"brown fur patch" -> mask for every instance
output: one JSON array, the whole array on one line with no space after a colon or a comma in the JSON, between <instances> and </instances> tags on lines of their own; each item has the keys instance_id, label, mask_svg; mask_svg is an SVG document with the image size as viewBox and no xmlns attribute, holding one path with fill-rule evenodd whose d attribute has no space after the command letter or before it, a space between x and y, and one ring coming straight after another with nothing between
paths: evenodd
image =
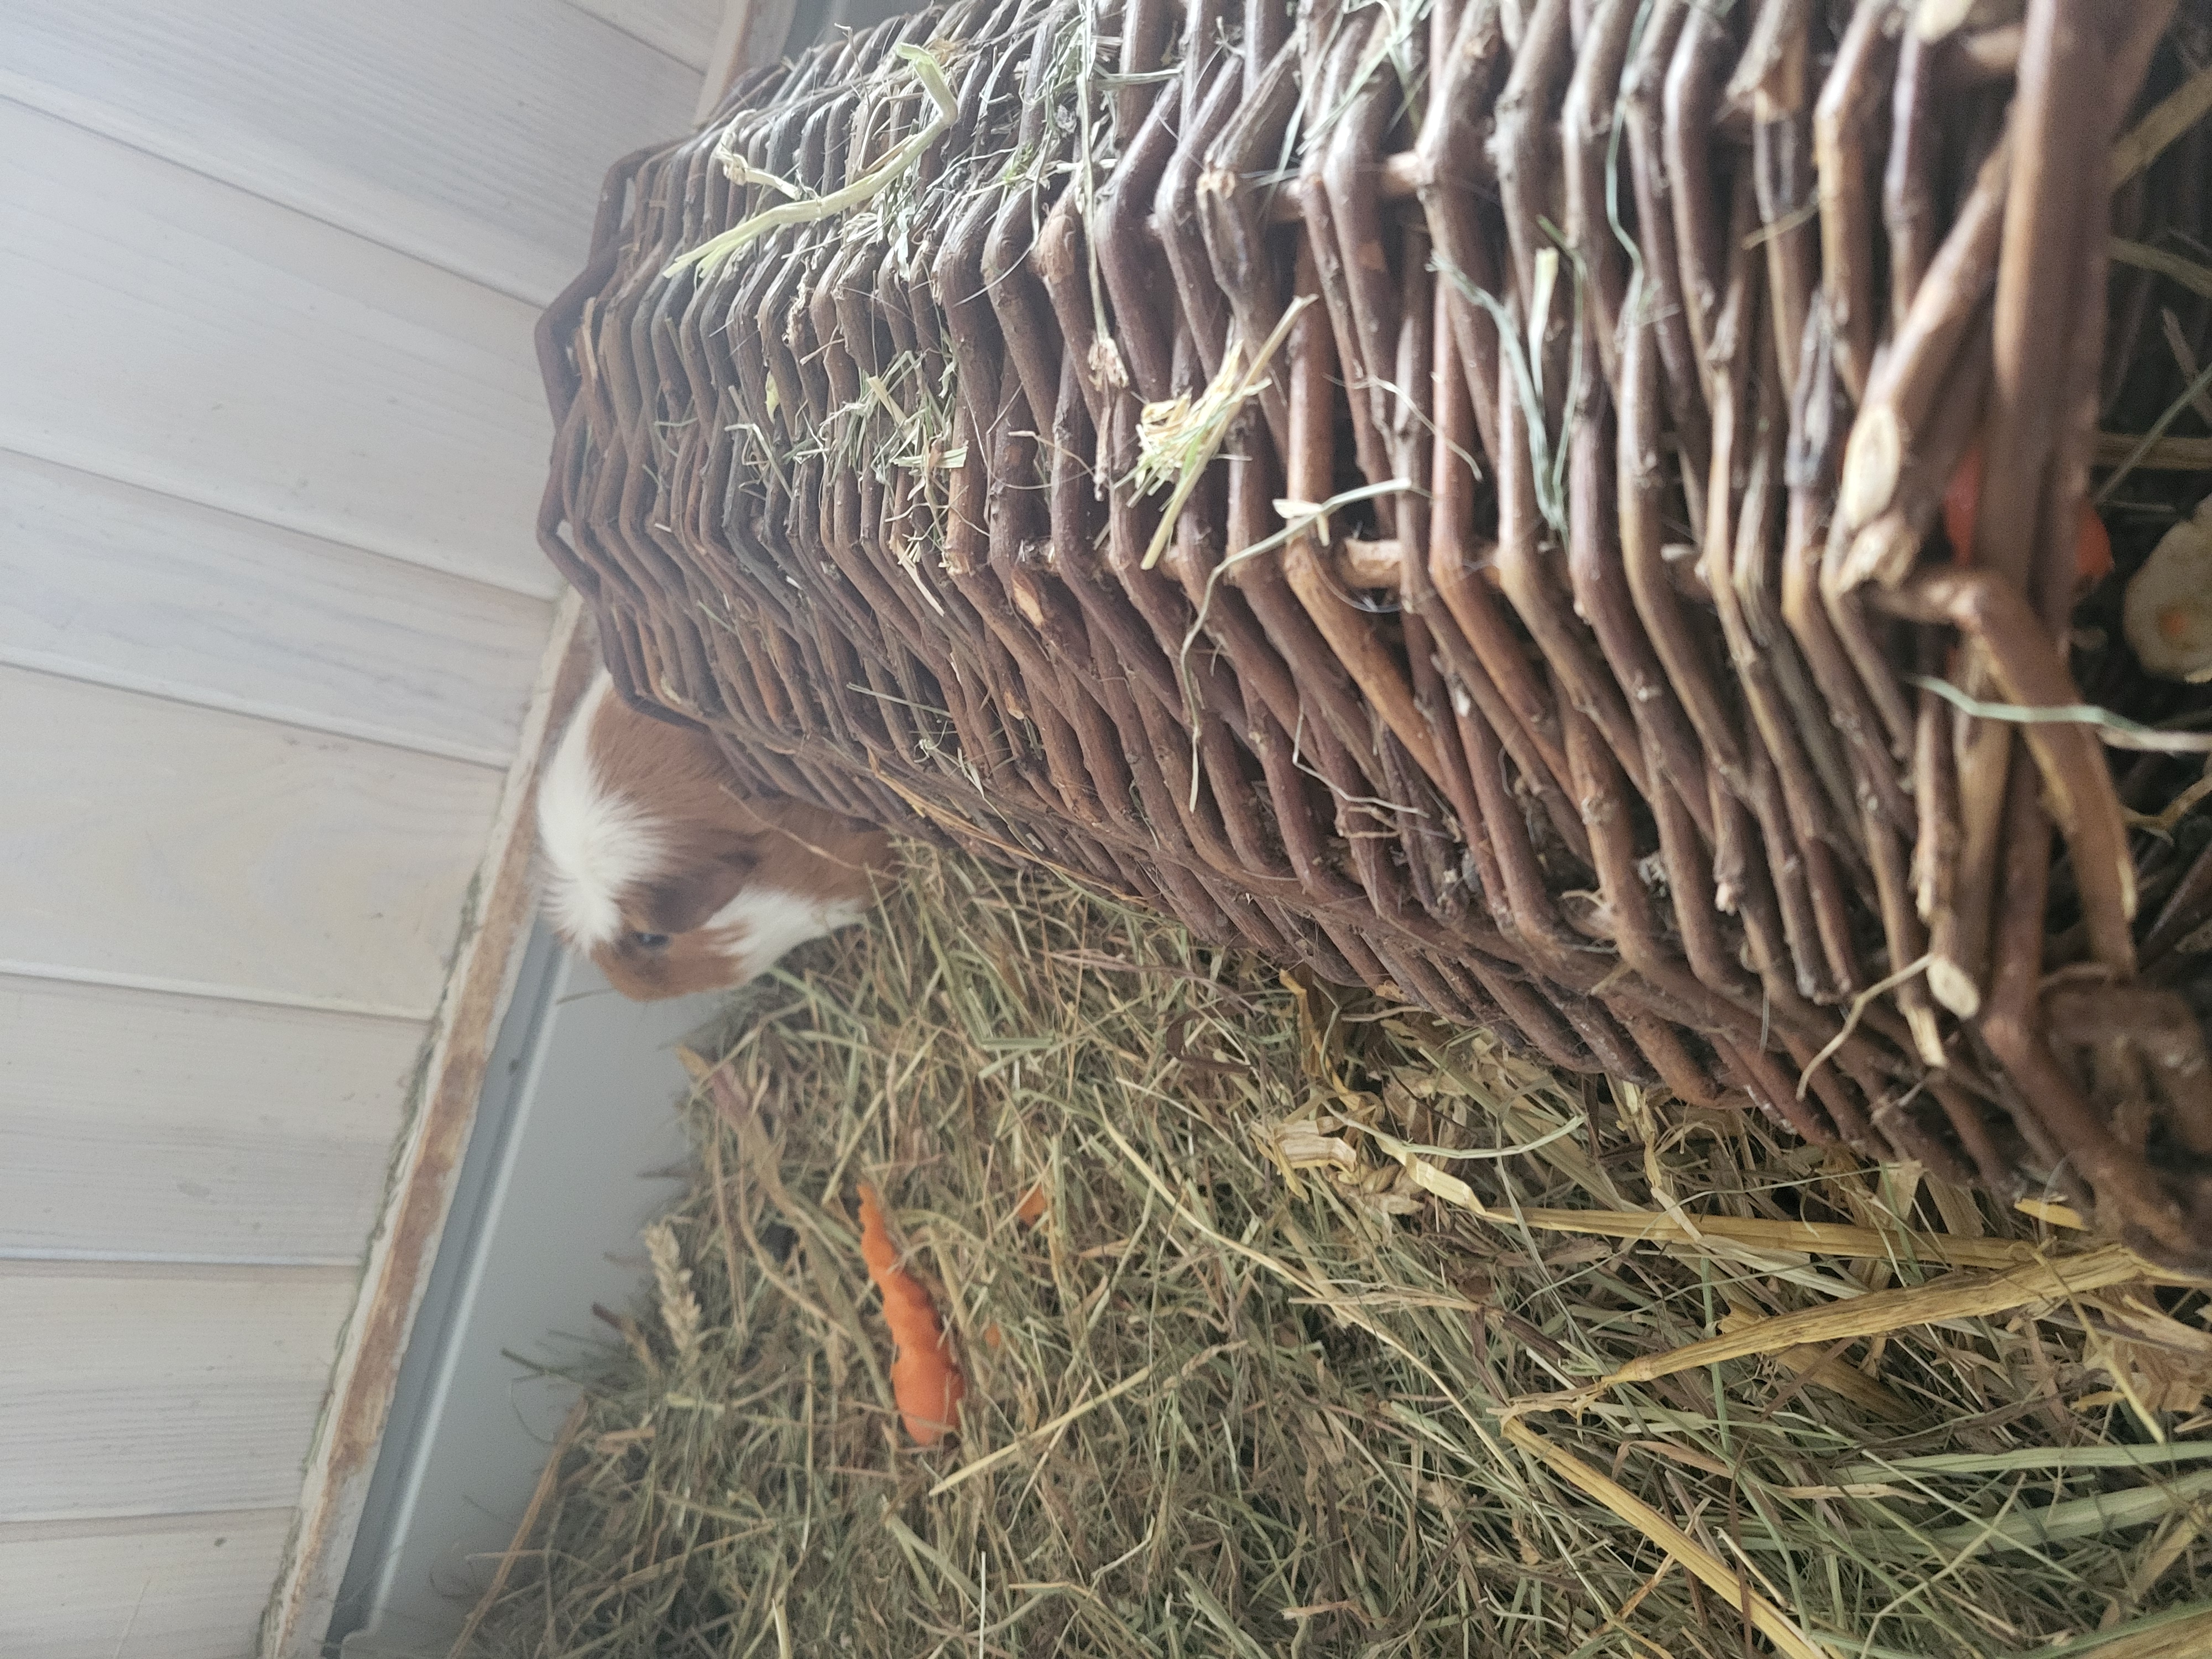
<instances>
[{"instance_id":1,"label":"brown fur patch","mask_svg":"<svg viewBox=\"0 0 2212 1659\"><path fill-rule=\"evenodd\" d=\"M665 848L661 875L618 896L623 927L615 940L592 951L592 960L617 990L634 1000L650 1000L728 988L769 965L726 950L722 940L698 930L723 906L749 888L780 891L834 904L864 907L873 901L876 877L894 866L887 835L842 816L782 798L744 799L735 791L726 763L708 734L642 715L610 692L587 735L587 749L599 778L613 793L640 803L653 815ZM640 935L665 938L665 943L641 943Z\"/></svg>"}]
</instances>

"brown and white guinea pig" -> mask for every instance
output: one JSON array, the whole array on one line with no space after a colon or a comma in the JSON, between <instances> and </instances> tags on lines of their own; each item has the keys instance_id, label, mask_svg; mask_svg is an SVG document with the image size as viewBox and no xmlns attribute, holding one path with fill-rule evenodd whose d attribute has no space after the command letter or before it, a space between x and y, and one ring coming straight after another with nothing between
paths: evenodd
<instances>
[{"instance_id":1,"label":"brown and white guinea pig","mask_svg":"<svg viewBox=\"0 0 2212 1659\"><path fill-rule=\"evenodd\" d=\"M588 956L618 992L640 1001L738 986L766 970L793 947L859 921L875 899L875 877L893 866L888 837L839 815L783 799L750 799L738 793L728 767L706 733L650 717L628 706L603 670L586 690L540 779L537 812L549 920L565 943Z\"/></svg>"}]
</instances>

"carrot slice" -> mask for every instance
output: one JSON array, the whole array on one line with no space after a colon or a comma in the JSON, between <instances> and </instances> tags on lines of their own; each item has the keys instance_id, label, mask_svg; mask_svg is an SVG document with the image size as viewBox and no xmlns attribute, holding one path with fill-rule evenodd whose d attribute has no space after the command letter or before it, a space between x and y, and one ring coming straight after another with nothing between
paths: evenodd
<instances>
[{"instance_id":1,"label":"carrot slice","mask_svg":"<svg viewBox=\"0 0 2212 1659\"><path fill-rule=\"evenodd\" d=\"M1971 564L1983 473L1983 452L1978 441L1963 459L1947 487L1942 507L1944 526L1957 564ZM2114 563L2108 532L2090 503L2083 502L2076 543L2077 592L2085 592L2109 574Z\"/></svg>"},{"instance_id":2,"label":"carrot slice","mask_svg":"<svg viewBox=\"0 0 2212 1659\"><path fill-rule=\"evenodd\" d=\"M2109 535L2100 517L2085 502L2082 524L2077 543L2077 579L2082 591L2094 586L2110 574L2113 567L2113 556Z\"/></svg>"},{"instance_id":3,"label":"carrot slice","mask_svg":"<svg viewBox=\"0 0 2212 1659\"><path fill-rule=\"evenodd\" d=\"M1978 441L1970 448L1954 472L1946 489L1942 505L1943 524L1957 564L1971 564L1983 469L1981 446Z\"/></svg>"},{"instance_id":4,"label":"carrot slice","mask_svg":"<svg viewBox=\"0 0 2212 1659\"><path fill-rule=\"evenodd\" d=\"M890 1376L895 1398L908 1433L921 1446L934 1445L957 1420L957 1407L965 1393L964 1378L951 1359L933 1302L921 1284L899 1264L899 1254L887 1231L879 1195L871 1185L860 1187L862 1256L882 1297L884 1316L896 1345Z\"/></svg>"}]
</instances>

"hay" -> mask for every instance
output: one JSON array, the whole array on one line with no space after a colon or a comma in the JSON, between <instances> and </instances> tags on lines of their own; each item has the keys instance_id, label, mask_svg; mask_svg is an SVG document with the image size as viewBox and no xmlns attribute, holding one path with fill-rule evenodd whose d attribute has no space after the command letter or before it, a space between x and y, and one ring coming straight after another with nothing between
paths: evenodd
<instances>
[{"instance_id":1,"label":"hay","mask_svg":"<svg viewBox=\"0 0 2212 1659\"><path fill-rule=\"evenodd\" d=\"M690 1102L701 1177L653 1253L659 1276L618 1345L581 1368L588 1398L462 1652L488 1659L680 1655L1528 1656L2187 1655L2212 1643L2212 1552L2202 1539L2212 1361L2202 1296L2116 1273L2108 1248L1899 1169L1785 1140L1754 1115L1695 1111L1626 1085L1568 1082L1402 1007L1288 979L1036 872L1020 878L920 849L878 927L808 951L738 1000L723 1054ZM860 1180L879 1183L970 1380L960 1439L924 1454L902 1437L850 1203ZM1632 1381L1656 1356L1725 1337L1724 1353L1776 1318L1796 1346ZM1911 1290L2031 1282L2047 1300ZM1856 1304L1938 1319L1820 1318ZM1017 1217L1037 1182L1048 1203L1033 1226Z\"/></svg>"},{"instance_id":2,"label":"hay","mask_svg":"<svg viewBox=\"0 0 2212 1659\"><path fill-rule=\"evenodd\" d=\"M784 204L753 215L674 258L661 275L670 277L696 264L709 277L726 261L763 238L787 227L812 224L839 217L873 201L889 185L907 173L957 118L958 107L939 58L927 51L902 43L894 47L894 55L913 72L937 112L883 161L842 189L819 195L804 191L777 177L755 169L722 140L714 152L732 184L767 184L790 199Z\"/></svg>"}]
</instances>

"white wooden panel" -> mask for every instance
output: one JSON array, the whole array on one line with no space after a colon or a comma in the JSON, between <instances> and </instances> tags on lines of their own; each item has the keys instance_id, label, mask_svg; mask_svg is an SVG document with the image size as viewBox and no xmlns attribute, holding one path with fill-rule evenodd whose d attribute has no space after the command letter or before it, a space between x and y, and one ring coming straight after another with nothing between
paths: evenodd
<instances>
[{"instance_id":1,"label":"white wooden panel","mask_svg":"<svg viewBox=\"0 0 2212 1659\"><path fill-rule=\"evenodd\" d=\"M292 1514L278 1510L157 1521L0 1527L0 1650L10 1659L250 1659L255 1650L258 1621L279 1565Z\"/></svg>"},{"instance_id":2,"label":"white wooden panel","mask_svg":"<svg viewBox=\"0 0 2212 1659\"><path fill-rule=\"evenodd\" d=\"M552 619L550 604L0 451L0 659L506 768Z\"/></svg>"},{"instance_id":3,"label":"white wooden panel","mask_svg":"<svg viewBox=\"0 0 2212 1659\"><path fill-rule=\"evenodd\" d=\"M724 0L568 0L576 9L604 21L700 72L708 67L725 9Z\"/></svg>"},{"instance_id":4,"label":"white wooden panel","mask_svg":"<svg viewBox=\"0 0 2212 1659\"><path fill-rule=\"evenodd\" d=\"M550 598L559 585L536 546L533 526L545 475L550 427L531 338L532 307L24 106L0 100L0 313L16 319L0 385L0 446L324 537ZM377 9L312 7L318 15Z\"/></svg>"},{"instance_id":5,"label":"white wooden panel","mask_svg":"<svg viewBox=\"0 0 2212 1659\"><path fill-rule=\"evenodd\" d=\"M0 975L0 1255L43 1252L208 1261L356 1261L362 1257L426 1027L403 1022Z\"/></svg>"},{"instance_id":6,"label":"white wooden panel","mask_svg":"<svg viewBox=\"0 0 2212 1659\"><path fill-rule=\"evenodd\" d=\"M0 1348L0 1521L43 1521L285 1506L295 1501L307 1450L328 1382L337 1332L354 1297L351 1272L323 1268L117 1267L52 1262L0 1262L0 1327L16 1334Z\"/></svg>"},{"instance_id":7,"label":"white wooden panel","mask_svg":"<svg viewBox=\"0 0 2212 1659\"><path fill-rule=\"evenodd\" d=\"M470 923L457 953L423 1071L420 1100L394 1150L386 1197L333 1371L330 1399L300 1493L300 1527L286 1572L270 1603L264 1659L323 1659L323 1642L385 1430L411 1325L442 1249L441 1242L494 1064L514 1065L499 1043L501 1012L522 969L526 939L532 931L532 838L522 808L548 752L549 740L574 707L592 673L592 653L580 602L572 592L562 598L513 774L492 831Z\"/></svg>"},{"instance_id":8,"label":"white wooden panel","mask_svg":"<svg viewBox=\"0 0 2212 1659\"><path fill-rule=\"evenodd\" d=\"M481 767L0 666L0 729L7 732L8 776L0 792L0 971L80 969L425 1018L435 1005L465 892L480 858L503 780Z\"/></svg>"},{"instance_id":9,"label":"white wooden panel","mask_svg":"<svg viewBox=\"0 0 2212 1659\"><path fill-rule=\"evenodd\" d=\"M0 0L0 92L541 305L581 267L605 171L624 153L688 131L704 56L690 66L646 44L647 27L696 39L697 3L646 0L605 9L636 14L629 33L556 0L378 0L373 4L300 4L297 0Z\"/></svg>"}]
</instances>

